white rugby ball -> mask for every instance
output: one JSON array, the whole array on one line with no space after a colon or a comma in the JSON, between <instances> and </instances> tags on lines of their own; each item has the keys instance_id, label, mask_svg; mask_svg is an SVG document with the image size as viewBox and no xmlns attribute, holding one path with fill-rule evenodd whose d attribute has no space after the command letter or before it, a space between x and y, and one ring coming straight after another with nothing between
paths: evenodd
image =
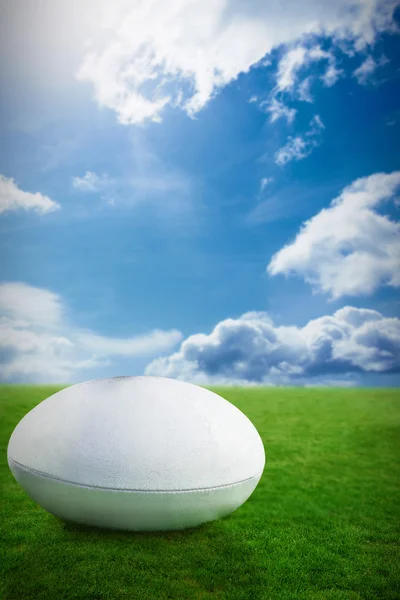
<instances>
[{"instance_id":1,"label":"white rugby ball","mask_svg":"<svg viewBox=\"0 0 400 600\"><path fill-rule=\"evenodd\" d=\"M220 518L234 511L248 499L260 480L265 464L265 454L262 441L254 425L238 408L215 393L195 385L167 378L145 376L141 377L118 377L85 382L63 389L42 402L28 413L14 429L8 445L8 464L15 478L33 500L50 513L68 521L107 528L140 531L183 529Z\"/></svg>"}]
</instances>

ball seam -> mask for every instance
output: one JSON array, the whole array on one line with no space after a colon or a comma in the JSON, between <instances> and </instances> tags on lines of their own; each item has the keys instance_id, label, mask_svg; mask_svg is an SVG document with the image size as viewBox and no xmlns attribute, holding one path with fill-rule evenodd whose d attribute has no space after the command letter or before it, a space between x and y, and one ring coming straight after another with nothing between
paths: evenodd
<instances>
[{"instance_id":1,"label":"ball seam","mask_svg":"<svg viewBox=\"0 0 400 600\"><path fill-rule=\"evenodd\" d=\"M38 476L65 484L82 488L103 490L104 491L132 492L139 493L185 493L207 491L211 491L236 486L261 476L264 470L264 468L258 473L252 476L233 483L216 486L198 488L167 490L148 490L124 488L115 488L82 484L80 483L70 481L49 475L20 463L8 456L8 462L15 465L21 469Z\"/></svg>"}]
</instances>

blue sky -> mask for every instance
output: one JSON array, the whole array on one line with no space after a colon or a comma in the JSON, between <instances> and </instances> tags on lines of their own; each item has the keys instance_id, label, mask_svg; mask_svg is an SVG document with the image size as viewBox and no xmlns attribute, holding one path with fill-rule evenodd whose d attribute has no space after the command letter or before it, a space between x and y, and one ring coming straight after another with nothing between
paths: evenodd
<instances>
[{"instance_id":1,"label":"blue sky","mask_svg":"<svg viewBox=\"0 0 400 600\"><path fill-rule=\"evenodd\" d=\"M205 384L326 385L398 385L400 360L400 276L399 195L400 63L399 10L394 2L332 2L323 9L309 0L293 4L292 11L255 1L242 5L236 2L116 2L112 7L87 0L69 12L66 1L44 2L41 9L30 0L25 5L1 3L0 221L2 261L0 276L0 375L3 381L70 382L119 375L157 374Z\"/></svg>"}]
</instances>

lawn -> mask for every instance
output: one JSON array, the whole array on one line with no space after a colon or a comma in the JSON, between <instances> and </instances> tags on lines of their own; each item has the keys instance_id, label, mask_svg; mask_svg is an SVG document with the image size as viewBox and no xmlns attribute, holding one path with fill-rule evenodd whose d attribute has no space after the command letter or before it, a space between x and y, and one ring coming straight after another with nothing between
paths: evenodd
<instances>
[{"instance_id":1,"label":"lawn","mask_svg":"<svg viewBox=\"0 0 400 600\"><path fill-rule=\"evenodd\" d=\"M243 506L226 518L191 530L163 533L114 532L67 524L38 507L14 480L8 468L6 456L7 443L14 427L29 410L61 386L0 386L1 500L0 570L1 574L0 597L5 600L75 599L90 600L145 599L321 600L400 599L400 391L394 389L212 388L238 407L253 421L263 440L267 456L265 471L257 489Z\"/></svg>"}]
</instances>

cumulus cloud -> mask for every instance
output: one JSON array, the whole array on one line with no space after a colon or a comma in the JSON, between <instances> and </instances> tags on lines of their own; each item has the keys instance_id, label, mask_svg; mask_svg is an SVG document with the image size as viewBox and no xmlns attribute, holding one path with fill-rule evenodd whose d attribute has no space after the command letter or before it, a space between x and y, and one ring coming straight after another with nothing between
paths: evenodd
<instances>
[{"instance_id":1,"label":"cumulus cloud","mask_svg":"<svg viewBox=\"0 0 400 600\"><path fill-rule=\"evenodd\" d=\"M232 382L239 384L280 384L301 383L306 384L338 381L341 386L355 381L350 378L362 373L394 373L400 371L400 318L386 318L377 311L346 306L333 314L312 320L303 327L291 326L276 326L265 312L249 312L236 319L227 319L217 324L211 333L192 335L182 342L178 351L169 356L153 360L146 369L146 374L164 376L200 383L214 384Z\"/></svg>"},{"instance_id":2,"label":"cumulus cloud","mask_svg":"<svg viewBox=\"0 0 400 600\"><path fill-rule=\"evenodd\" d=\"M49 197L38 192L34 193L21 190L17 185L13 178L8 178L3 175L0 175L0 213L8 211L28 210L32 210L40 214L42 214L54 211L60 208L59 204L55 202Z\"/></svg>"},{"instance_id":3,"label":"cumulus cloud","mask_svg":"<svg viewBox=\"0 0 400 600\"><path fill-rule=\"evenodd\" d=\"M378 173L356 180L342 191L340 195L332 201L329 207L324 209L304 224L294 241L285 246L273 256L267 268L269 275L283 274L288 275L295 274L302 277L318 291L329 294L333 300L346 295L353 296L372 293L381 285L400 287L400 224L379 212L384 202L390 199L396 200L394 196L400 184L400 171L389 174Z\"/></svg>"},{"instance_id":4,"label":"cumulus cloud","mask_svg":"<svg viewBox=\"0 0 400 600\"><path fill-rule=\"evenodd\" d=\"M282 166L293 160L297 161L305 158L310 155L314 148L315 148L320 144L319 135L324 127L319 115L315 115L310 122L310 129L303 135L305 136L298 135L294 137L289 136L286 144L275 153L275 163Z\"/></svg>"},{"instance_id":5,"label":"cumulus cloud","mask_svg":"<svg viewBox=\"0 0 400 600\"><path fill-rule=\"evenodd\" d=\"M183 338L178 330L153 330L141 335L125 338L113 338L75 327L66 316L67 311L61 297L53 292L18 282L0 283L0 351L1 357L0 376L3 381L64 382L71 381L89 368L112 364L111 359L116 356L149 356L169 350Z\"/></svg>"},{"instance_id":6,"label":"cumulus cloud","mask_svg":"<svg viewBox=\"0 0 400 600\"><path fill-rule=\"evenodd\" d=\"M283 4L259 2L239 3L234 0L195 0L189 3L185 0L135 2L131 4L118 0L96 10L102 20L101 36L93 36L92 48L88 50L77 73L77 79L91 83L98 103L115 111L121 124L140 123L146 120L160 121L166 106L179 107L192 116L202 109L220 89L257 64L273 49L283 45L292 46L305 36L327 36L335 42L348 42L358 51L373 43L379 32L394 29L393 11L397 3L393 0L356 0L350 4L345 0L326 3L292 0ZM322 50L315 49L307 50L300 46L288 50L279 67L277 87L280 91L291 89L298 70L306 61L324 58Z\"/></svg>"},{"instance_id":7,"label":"cumulus cloud","mask_svg":"<svg viewBox=\"0 0 400 600\"><path fill-rule=\"evenodd\" d=\"M13 2L3 3L0 24L0 71L7 84L16 81L27 84L32 95L42 90L41 107L46 100L46 114L51 112L54 98L64 94L74 82L73 75L90 87L98 104L114 111L120 123L140 123L161 120L166 107L178 108L193 116L211 100L219 90L253 67L267 65L272 50L285 48L289 52L306 38L326 39L335 47L345 47L356 53L372 46L381 32L396 30L393 15L398 0L335 0L331 2L316 2L312 0L289 0L284 3L255 0L240 3L236 0L138 0L131 2L124 0L82 0L71 7L70 0L24 0L24 10L16 10ZM35 127L44 117L42 112L29 127Z\"/></svg>"}]
</instances>

